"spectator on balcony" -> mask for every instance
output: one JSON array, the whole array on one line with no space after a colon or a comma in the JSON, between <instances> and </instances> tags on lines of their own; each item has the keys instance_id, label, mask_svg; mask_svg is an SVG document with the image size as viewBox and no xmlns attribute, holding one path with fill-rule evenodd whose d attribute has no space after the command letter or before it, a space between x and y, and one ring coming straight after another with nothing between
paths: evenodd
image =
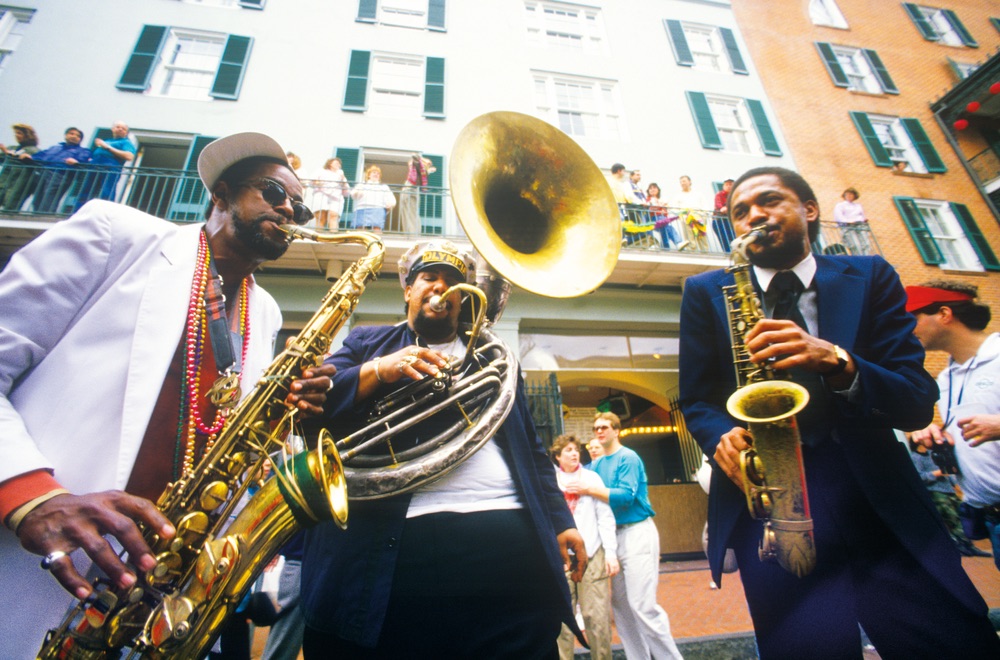
<instances>
[{"instance_id":1,"label":"spectator on balcony","mask_svg":"<svg viewBox=\"0 0 1000 660\"><path fill-rule=\"evenodd\" d=\"M3 168L0 174L0 204L4 210L19 210L24 201L33 190L29 184L33 181L33 172L29 162L19 159L22 154L32 155L38 152L38 140L36 132L30 125L19 123L12 126L16 143L9 146L0 146L0 151L3 155Z\"/></svg>"},{"instance_id":2,"label":"spectator on balcony","mask_svg":"<svg viewBox=\"0 0 1000 660\"><path fill-rule=\"evenodd\" d=\"M620 163L614 163L611 168L611 176L609 180L609 184L616 200L620 207L622 219L626 219L626 214L624 206L632 203L631 188L631 182L626 179L625 170L625 166Z\"/></svg>"},{"instance_id":3,"label":"spectator on balcony","mask_svg":"<svg viewBox=\"0 0 1000 660\"><path fill-rule=\"evenodd\" d=\"M421 187L426 187L428 183L428 175L437 171L430 160L416 153L410 159L407 177L401 194L400 205L400 219L402 231L410 236L419 234L421 230L419 211L419 200Z\"/></svg>"},{"instance_id":4,"label":"spectator on balcony","mask_svg":"<svg viewBox=\"0 0 1000 660\"><path fill-rule=\"evenodd\" d=\"M673 247L682 248L682 243L676 221L676 215L672 215L666 205L666 201L661 199L661 190L657 183L650 183L646 192L646 197L650 208L651 218L660 237L662 247L666 248Z\"/></svg>"},{"instance_id":5,"label":"spectator on balcony","mask_svg":"<svg viewBox=\"0 0 1000 660\"><path fill-rule=\"evenodd\" d=\"M366 180L353 188L351 195L356 203L353 225L354 229L361 229L370 230L376 233L381 233L385 226L387 212L392 210L396 205L396 200L390 188L381 182L381 169L376 165L372 165L366 169Z\"/></svg>"},{"instance_id":6,"label":"spectator on balcony","mask_svg":"<svg viewBox=\"0 0 1000 660\"><path fill-rule=\"evenodd\" d=\"M728 216L728 195L734 181L730 178L725 180L723 183L722 189L717 192L714 199L714 215L712 219L712 229L719 241L721 249L724 251L728 250L731 243L735 236L733 228Z\"/></svg>"},{"instance_id":7,"label":"spectator on balcony","mask_svg":"<svg viewBox=\"0 0 1000 660\"><path fill-rule=\"evenodd\" d=\"M118 120L111 127L112 138L106 141L100 138L95 138L90 164L94 169L86 174L77 199L74 210L78 210L88 201L96 197L111 201L116 201L119 176L124 165L134 160L136 153L136 148L128 137L129 127L124 121Z\"/></svg>"},{"instance_id":8,"label":"spectator on balcony","mask_svg":"<svg viewBox=\"0 0 1000 660\"><path fill-rule=\"evenodd\" d=\"M842 201L836 204L834 211L834 219L840 230L843 242L851 254L858 255L870 254L867 237L867 220L863 208L857 200L861 197L855 188L849 187L842 194Z\"/></svg>"},{"instance_id":9,"label":"spectator on balcony","mask_svg":"<svg viewBox=\"0 0 1000 660\"><path fill-rule=\"evenodd\" d=\"M316 188L313 201L316 217L316 227L322 229L336 230L343 211L345 196L350 193L350 188L342 168L342 160L336 156L326 161L323 168L314 176Z\"/></svg>"},{"instance_id":10,"label":"spectator on balcony","mask_svg":"<svg viewBox=\"0 0 1000 660\"><path fill-rule=\"evenodd\" d=\"M59 202L72 185L76 174L73 170L77 165L90 163L91 151L81 145L84 133L76 127L69 127L65 132L64 141L54 146L31 155L23 154L18 157L23 160L33 160L43 165L35 190L33 206L34 211L40 213L56 213L59 209Z\"/></svg>"},{"instance_id":11,"label":"spectator on balcony","mask_svg":"<svg viewBox=\"0 0 1000 660\"><path fill-rule=\"evenodd\" d=\"M707 232L708 217L706 213L707 205L703 197L692 189L692 182L689 176L684 175L679 178L681 190L674 194L669 206L675 209L682 221L686 232L685 238L700 251L706 252L710 249Z\"/></svg>"}]
</instances>

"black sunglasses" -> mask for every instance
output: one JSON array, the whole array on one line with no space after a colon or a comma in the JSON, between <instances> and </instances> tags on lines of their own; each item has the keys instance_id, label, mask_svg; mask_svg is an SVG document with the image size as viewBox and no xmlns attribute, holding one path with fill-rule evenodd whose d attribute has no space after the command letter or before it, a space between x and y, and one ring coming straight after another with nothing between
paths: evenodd
<instances>
[{"instance_id":1,"label":"black sunglasses","mask_svg":"<svg viewBox=\"0 0 1000 660\"><path fill-rule=\"evenodd\" d=\"M291 199L284 187L277 181L264 177L254 181L244 183L239 185L258 188L261 192L262 198L269 204L273 206L279 206L284 204L286 199L290 200L293 210L293 222L298 225L302 225L310 221L314 216L312 212L304 203Z\"/></svg>"}]
</instances>

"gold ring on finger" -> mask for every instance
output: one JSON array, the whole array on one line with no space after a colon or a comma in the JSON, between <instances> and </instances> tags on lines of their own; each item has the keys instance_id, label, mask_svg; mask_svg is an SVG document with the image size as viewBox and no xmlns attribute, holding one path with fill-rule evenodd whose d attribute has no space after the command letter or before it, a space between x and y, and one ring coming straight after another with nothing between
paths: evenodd
<instances>
[{"instance_id":1,"label":"gold ring on finger","mask_svg":"<svg viewBox=\"0 0 1000 660\"><path fill-rule=\"evenodd\" d=\"M419 348L415 347L410 350L409 355L414 357L419 355Z\"/></svg>"}]
</instances>

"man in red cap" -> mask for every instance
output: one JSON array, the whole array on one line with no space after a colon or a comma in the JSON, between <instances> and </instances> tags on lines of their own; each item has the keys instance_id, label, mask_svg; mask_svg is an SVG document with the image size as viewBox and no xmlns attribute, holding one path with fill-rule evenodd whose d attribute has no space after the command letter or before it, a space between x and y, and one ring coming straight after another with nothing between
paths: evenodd
<instances>
[{"instance_id":1,"label":"man in red cap","mask_svg":"<svg viewBox=\"0 0 1000 660\"><path fill-rule=\"evenodd\" d=\"M919 286L907 287L907 310L915 315L917 323L914 333L927 350L942 350L950 355L949 365L937 378L941 397L938 404L942 425L933 424L912 434L912 440L930 449L945 444L953 446L960 471L959 480L966 504L983 512L993 549L995 563L1000 570L1000 441L1000 371L1000 333L987 333L985 329L991 320L991 308L977 301L978 287L958 282L935 281Z\"/></svg>"}]
</instances>

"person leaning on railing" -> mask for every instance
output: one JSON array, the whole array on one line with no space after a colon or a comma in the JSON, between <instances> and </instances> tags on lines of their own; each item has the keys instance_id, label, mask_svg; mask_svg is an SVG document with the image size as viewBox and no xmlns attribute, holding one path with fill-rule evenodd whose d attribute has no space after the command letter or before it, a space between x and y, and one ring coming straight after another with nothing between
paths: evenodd
<instances>
[{"instance_id":1,"label":"person leaning on railing","mask_svg":"<svg viewBox=\"0 0 1000 660\"><path fill-rule=\"evenodd\" d=\"M5 146L0 145L0 151L3 155L3 168L0 172L0 205L5 210L19 210L24 201L34 191L31 185L33 172L29 160L23 160L19 157L23 154L30 156L38 152L38 138L34 129L30 125L19 123L12 126L14 133L16 144Z\"/></svg>"}]
</instances>

